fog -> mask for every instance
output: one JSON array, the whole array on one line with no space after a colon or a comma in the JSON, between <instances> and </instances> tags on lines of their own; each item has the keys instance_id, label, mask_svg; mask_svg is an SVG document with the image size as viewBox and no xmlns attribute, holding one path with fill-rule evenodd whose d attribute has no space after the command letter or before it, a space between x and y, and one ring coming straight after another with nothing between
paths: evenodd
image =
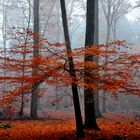
<instances>
[{"instance_id":1,"label":"fog","mask_svg":"<svg viewBox=\"0 0 140 140\"><path fill-rule=\"evenodd\" d=\"M9 49L17 45L24 43L24 37L15 37L17 32L24 32L24 29L28 28L33 29L33 2L28 3L28 1L24 0L4 0L0 2L0 38L1 50L5 50L6 56L10 56L7 51ZM120 7L119 13L120 15L117 19L116 28L116 40L125 40L133 48L128 51L139 54L140 52L140 19L139 15L140 11L139 4L140 3L132 1L125 1L124 6ZM71 87L62 87L55 85L50 86L45 83L42 83L39 88L41 96L38 101L38 111L40 117L55 117L53 112L60 111L69 112L73 113L73 103L72 98ZM51 43L59 42L64 43L64 39L59 1L53 0L40 0L40 12L39 16L40 22L40 34L45 36ZM68 17L68 22L72 47L75 48L84 47L85 39L86 15L86 5L85 1L79 0L80 1L67 0L66 5ZM107 95L106 100L106 106L107 112L121 112L136 113L140 115L139 109L140 107L140 98L136 95L126 95L122 93L118 93L117 98L112 97L111 95ZM106 8L106 4L104 0L104 7L100 0L99 5L99 44L106 43L107 29L107 23L104 10L102 9ZM25 116L29 117L30 109L30 98L31 94L30 93L25 96L24 112ZM1 99L6 93L2 92L8 89L12 89L14 85L2 84L0 93ZM82 112L84 112L84 99L83 88L79 89L79 93ZM9 111L7 106L1 106L0 111L1 115L0 118L4 119ZM112 29L111 28L109 39L110 42L114 40ZM102 92L101 90L99 95L100 101L100 107L102 111ZM20 104L18 101L15 106L18 113ZM122 8L125 6L128 6L127 10ZM66 117L67 114L59 116L60 117ZM11 72L7 72L6 75L9 76ZM12 119L16 118L16 115L11 117ZM1 73L5 73L2 70ZM40 115L44 113L44 116ZM123 12L121 15L121 10ZM136 79L139 81L139 78Z\"/></svg>"}]
</instances>

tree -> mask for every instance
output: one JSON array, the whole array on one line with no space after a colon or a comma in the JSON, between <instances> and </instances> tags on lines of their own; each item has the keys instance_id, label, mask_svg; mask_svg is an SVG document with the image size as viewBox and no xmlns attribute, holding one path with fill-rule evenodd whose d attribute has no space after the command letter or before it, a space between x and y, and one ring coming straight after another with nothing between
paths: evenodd
<instances>
[{"instance_id":1,"label":"tree","mask_svg":"<svg viewBox=\"0 0 140 140\"><path fill-rule=\"evenodd\" d=\"M106 38L106 42L107 44L110 40L111 29L112 29L114 38L115 41L116 39L116 30L118 22L122 16L123 16L128 13L131 7L130 3L126 0L115 0L117 1L111 0L101 0L102 5L103 9L107 24L107 31Z\"/></svg>"},{"instance_id":2,"label":"tree","mask_svg":"<svg viewBox=\"0 0 140 140\"><path fill-rule=\"evenodd\" d=\"M95 105L95 99L93 93L93 88L90 88L86 86L84 88L85 109L85 128L88 129L95 129L99 130L99 129L96 122ZM87 0L87 10L86 19L87 17L86 22L86 30L85 47L87 48L91 48L91 46L95 44L94 40L95 30L95 0L94 1L92 0ZM87 86L90 82L89 80L90 76L90 72L88 71L89 72L85 72L85 78L86 76L85 83ZM93 60L93 56L87 55L85 53L85 62L92 62ZM85 64L85 70L88 69L88 65L86 66Z\"/></svg>"},{"instance_id":3,"label":"tree","mask_svg":"<svg viewBox=\"0 0 140 140\"><path fill-rule=\"evenodd\" d=\"M121 17L128 13L128 12L130 8L131 7L129 2L125 0L115 0L117 1L111 0L101 0L102 5L106 21L107 27L106 40L106 44L108 44L111 39L111 29L113 33L114 40L116 40L116 31L118 22ZM106 112L106 99L107 101L106 93L104 93L102 99L103 97L102 104L102 112ZM106 61L108 61L108 59L106 56ZM107 47L106 49L108 49Z\"/></svg>"},{"instance_id":4,"label":"tree","mask_svg":"<svg viewBox=\"0 0 140 140\"><path fill-rule=\"evenodd\" d=\"M34 0L34 35L35 33L34 40L34 46L33 53L33 57L37 57L39 54L39 46L38 48L39 42L39 0ZM32 92L31 99L31 107L30 118L33 119L37 119L37 102L38 94L38 90L37 88ZM37 75L38 71L38 65L36 65L33 67L33 71L32 75L35 76Z\"/></svg>"},{"instance_id":5,"label":"tree","mask_svg":"<svg viewBox=\"0 0 140 140\"><path fill-rule=\"evenodd\" d=\"M41 83L45 82L50 85L57 86L55 85L67 87L73 84L81 87L85 86L89 89L96 89L104 91L108 93L113 93L114 97L117 95L116 93L136 94L140 96L140 84L135 82L133 72L132 74L133 69L139 69L139 65L140 55L138 54L130 54L127 52L121 52L114 48L118 45L118 47L127 47L125 43L121 41L118 41L108 44L108 51L105 50L106 45L102 44L95 45L87 48L81 47L83 48L74 49L72 53L68 54L73 58L75 66L74 72L76 75L76 79L74 79L68 62L69 60L67 56L67 51L64 45L66 45L65 43L59 44L61 43L51 43L46 39L40 36L39 37L41 41L38 47L43 49L44 52L47 52L43 55L39 54L39 56L35 57L29 57L24 60L21 58L15 58L14 55L21 54L23 53L22 49L24 48L24 44L22 45L16 46L11 50L6 53L13 54L6 58L6 70L9 71L21 73L24 63L25 69L25 73L24 78L22 74L18 75L11 75L7 77L0 76L0 80L1 84L4 80L10 84L14 84L13 88L6 92L4 97L0 97L0 106L4 107L8 104L17 109L18 107L19 98L24 90L24 94L28 94L34 91ZM95 57L100 57L100 61L98 65L93 61L89 61L83 62L84 54L89 55ZM34 45L32 41L27 43L28 49L24 53L28 54L32 54L32 52ZM32 68L38 64L38 71L37 75L33 76L32 73ZM107 66L103 59L108 55L109 60ZM32 31L28 31L29 35L34 38L34 34ZM0 68L3 70L5 65L1 61ZM84 72L89 73L90 77L84 76ZM89 84L85 85L84 79L88 80ZM24 86L20 86L22 81L24 81ZM84 70L84 65L88 66ZM2 61L4 57L0 57ZM107 69L108 73L104 73ZM115 59L111 56L116 56ZM118 77L114 77L115 74ZM99 74L96 72L99 71Z\"/></svg>"},{"instance_id":6,"label":"tree","mask_svg":"<svg viewBox=\"0 0 140 140\"><path fill-rule=\"evenodd\" d=\"M80 106L78 94L78 90L76 81L77 81L75 70L75 68L73 58L71 55L72 53L71 45L70 41L68 28L67 17L65 5L65 0L60 0L61 8L62 18L63 26L64 34L66 45L67 54L68 58L69 72L70 75L72 79L71 86L72 87L73 99L75 113L76 123L76 131L77 137L84 137L84 134L83 125L81 111Z\"/></svg>"},{"instance_id":7,"label":"tree","mask_svg":"<svg viewBox=\"0 0 140 140\"><path fill-rule=\"evenodd\" d=\"M21 107L19 113L19 118L22 119L24 118L24 90L21 94ZM29 7L28 5L28 11L29 13L27 19L26 17L27 21L27 28L25 29L29 30L31 22L31 4L29 0L28 3ZM23 60L26 60L26 52L28 39L29 37L28 32L26 32L25 37L25 41L24 45L25 43L23 50ZM24 65L23 63L22 74L23 78L24 77L25 69ZM22 80L21 85L22 86L24 86L24 82Z\"/></svg>"},{"instance_id":8,"label":"tree","mask_svg":"<svg viewBox=\"0 0 140 140\"><path fill-rule=\"evenodd\" d=\"M3 1L3 26L2 24L3 28L3 33L2 31L3 39L3 47L4 55L6 58L6 53L7 39L7 11L4 0ZM5 89L6 85L4 81L3 86L4 88L3 89L5 93ZM4 74L6 77L6 72L4 69ZM5 60L4 61L5 63Z\"/></svg>"},{"instance_id":9,"label":"tree","mask_svg":"<svg viewBox=\"0 0 140 140\"><path fill-rule=\"evenodd\" d=\"M95 29L94 36L94 42L96 45L99 44L99 1L97 0L95 0L95 21L94 19L95 23L95 28L94 31ZM99 90L97 89L93 89L96 94L94 94L95 102L95 110L96 116L97 118L102 117L100 110L99 103ZM99 61L98 58L99 60L98 56L94 58L93 57L93 61L97 63L98 65Z\"/></svg>"},{"instance_id":10,"label":"tree","mask_svg":"<svg viewBox=\"0 0 140 140\"><path fill-rule=\"evenodd\" d=\"M3 18L2 28L3 36L4 56L5 56L4 60L6 63L5 58L10 54L6 53L7 50L12 48L13 46L17 44L24 43L26 49L26 43L28 39L28 33L23 35L22 38L19 39L19 36L16 36L15 32L21 33L20 32L25 28L27 28L27 30L30 26L31 18L31 12L30 1L26 1L20 0L18 2L14 0L13 1L5 0L5 1L3 0L3 1L0 6L2 6L3 14L2 12ZM20 108L18 113L17 114L17 118L23 118L24 114L23 112L24 104L24 95L21 95L21 108ZM3 86L4 90L3 90L4 92L8 91L9 88L11 88L5 81ZM4 75L7 76L13 73L9 72L11 71L8 72L4 70ZM22 55L24 58L26 54L22 54ZM23 68L23 76L24 74L24 66ZM21 82L21 85L25 84L23 83L25 82ZM15 18L11 18L13 17L13 14ZM17 22L17 19L21 19L19 20ZM22 50L25 51L25 49ZM12 12L12 16L11 14Z\"/></svg>"}]
</instances>

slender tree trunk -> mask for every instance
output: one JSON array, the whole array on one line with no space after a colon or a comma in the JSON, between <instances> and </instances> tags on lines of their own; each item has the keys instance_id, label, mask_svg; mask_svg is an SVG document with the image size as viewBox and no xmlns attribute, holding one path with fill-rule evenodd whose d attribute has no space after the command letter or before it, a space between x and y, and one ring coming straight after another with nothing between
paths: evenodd
<instances>
[{"instance_id":1,"label":"slender tree trunk","mask_svg":"<svg viewBox=\"0 0 140 140\"><path fill-rule=\"evenodd\" d=\"M106 93L104 91L102 98L103 99L102 102L102 113L106 113Z\"/></svg>"},{"instance_id":2,"label":"slender tree trunk","mask_svg":"<svg viewBox=\"0 0 140 140\"><path fill-rule=\"evenodd\" d=\"M4 63L6 63L6 59L5 61L6 57L6 50L7 40L6 42L7 36L7 10L5 4L4 5L4 0L3 1L3 26L2 24L3 28L2 34L3 36L3 45L4 59ZM3 86L3 91L5 94L6 88L6 83L4 79ZM6 75L6 71L4 67L4 78Z\"/></svg>"},{"instance_id":3,"label":"slender tree trunk","mask_svg":"<svg viewBox=\"0 0 140 140\"><path fill-rule=\"evenodd\" d=\"M35 57L39 55L39 0L34 0L34 32L36 35L36 37L34 39L34 46L33 53L33 57ZM38 92L38 88L32 92L31 99L31 107L30 118L35 120L36 118L37 120L37 104ZM38 69L36 65L33 69L33 71L32 75L35 76L37 75L38 71Z\"/></svg>"},{"instance_id":4,"label":"slender tree trunk","mask_svg":"<svg viewBox=\"0 0 140 140\"><path fill-rule=\"evenodd\" d=\"M97 90L96 94L97 92L97 95L94 94L95 102L95 110L96 118L98 118L102 117L101 110L100 112L99 99L99 92Z\"/></svg>"},{"instance_id":5,"label":"slender tree trunk","mask_svg":"<svg viewBox=\"0 0 140 140\"><path fill-rule=\"evenodd\" d=\"M110 31L111 33L110 27L111 29L110 25L110 21L107 20L107 29L106 40L106 44L108 44L110 40Z\"/></svg>"},{"instance_id":6,"label":"slender tree trunk","mask_svg":"<svg viewBox=\"0 0 140 140\"><path fill-rule=\"evenodd\" d=\"M65 0L60 0L61 8L62 18L63 26L64 34L66 45L68 60L69 68L69 72L71 76L72 80L71 87L72 85L73 100L75 113L76 125L76 133L78 138L80 137L84 137L85 133L84 135L83 125L81 112L78 93L77 82L76 84L77 79L76 77L74 64L73 59L73 57L71 55L72 51L71 46L69 35L68 26L67 20L67 16L65 4Z\"/></svg>"},{"instance_id":7,"label":"slender tree trunk","mask_svg":"<svg viewBox=\"0 0 140 140\"><path fill-rule=\"evenodd\" d=\"M99 44L99 1L97 0L95 0L95 30L94 34L95 32L94 37L94 42L95 44ZM102 117L100 110L99 103L99 91L100 90L96 89L93 91L97 94L94 94L95 102L95 110L96 116L97 118ZM99 61L98 59L99 59L97 56L96 59L95 57L93 61L97 63L98 65Z\"/></svg>"},{"instance_id":8,"label":"slender tree trunk","mask_svg":"<svg viewBox=\"0 0 140 140\"><path fill-rule=\"evenodd\" d=\"M106 40L106 44L108 44L110 40L111 26L109 19L107 21L107 29ZM105 113L106 113L106 106L107 96L106 92L104 92L102 98L102 112ZM108 61L108 57L106 55L105 60L106 65ZM108 47L106 47L106 50L108 50ZM107 72L106 70L105 73Z\"/></svg>"},{"instance_id":9,"label":"slender tree trunk","mask_svg":"<svg viewBox=\"0 0 140 140\"><path fill-rule=\"evenodd\" d=\"M22 91L21 96L21 105L19 113L19 118L22 119L24 118L24 93Z\"/></svg>"},{"instance_id":10,"label":"slender tree trunk","mask_svg":"<svg viewBox=\"0 0 140 140\"><path fill-rule=\"evenodd\" d=\"M60 15L60 11L59 2L58 0L57 7L57 14L58 12L57 17L57 31L56 35L57 33L56 38L56 42L59 42L60 40L60 31L61 33L60 26L60 17L61 19ZM60 109L59 108L59 104L58 97L59 99L59 94L60 93L57 91L61 89L57 86L56 85L55 92L55 97L57 98L55 98L57 101L56 106L56 110ZM56 78L56 80L57 80L57 79Z\"/></svg>"},{"instance_id":11,"label":"slender tree trunk","mask_svg":"<svg viewBox=\"0 0 140 140\"><path fill-rule=\"evenodd\" d=\"M95 106L95 101L93 93L93 89L91 88L84 87L84 98L85 102L84 100L85 106L85 128L88 129L95 129L99 130L99 128L96 121ZM85 46L86 48L90 47L95 44L94 40L95 30L95 0L87 0L87 12L86 19L87 17L86 22L86 33ZM88 85L90 81L86 79L90 78L90 77L88 72L85 72L85 84ZM93 56L87 55L85 55L85 62L89 61L93 61ZM89 67L85 67L85 71L87 68Z\"/></svg>"},{"instance_id":12,"label":"slender tree trunk","mask_svg":"<svg viewBox=\"0 0 140 140\"><path fill-rule=\"evenodd\" d=\"M107 2L107 7L108 11L107 16L106 22L107 20L107 31L106 40L106 44L108 44L110 40L111 27L112 23L111 16L111 1L109 0Z\"/></svg>"},{"instance_id":13,"label":"slender tree trunk","mask_svg":"<svg viewBox=\"0 0 140 140\"><path fill-rule=\"evenodd\" d=\"M21 105L19 113L19 118L22 119L24 118L24 92L22 92L21 95ZM25 39L25 45L23 49L23 60L27 59L26 58L26 52L25 54L26 51L28 38L29 36L27 31ZM29 18L28 16L29 19L27 25L27 29L31 28L30 27L31 15L31 5L29 0ZM25 65L24 67L25 63L23 63L22 72L22 77L26 76L25 75ZM24 82L22 80L21 86L24 86Z\"/></svg>"},{"instance_id":14,"label":"slender tree trunk","mask_svg":"<svg viewBox=\"0 0 140 140\"><path fill-rule=\"evenodd\" d=\"M110 1L108 0L107 4L108 2L108 12L107 17L109 18L106 19L107 23L107 29L106 40L106 44L108 44L110 40L110 36L111 30L112 21L110 21L111 15L111 8ZM102 112L105 113L106 111L106 104L107 99L106 95L107 97L106 92L104 92L102 98ZM107 63L108 59L106 55L105 59L105 63ZM106 50L108 50L108 47L106 47Z\"/></svg>"},{"instance_id":15,"label":"slender tree trunk","mask_svg":"<svg viewBox=\"0 0 140 140\"><path fill-rule=\"evenodd\" d=\"M114 19L112 27L114 42L115 41L117 37L116 36L117 23L116 19L115 21Z\"/></svg>"}]
</instances>

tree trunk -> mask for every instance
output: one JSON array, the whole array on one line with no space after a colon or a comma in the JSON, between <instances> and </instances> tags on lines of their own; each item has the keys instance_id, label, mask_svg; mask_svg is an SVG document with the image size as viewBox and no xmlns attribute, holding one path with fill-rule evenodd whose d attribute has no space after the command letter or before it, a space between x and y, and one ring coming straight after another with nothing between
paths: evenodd
<instances>
[{"instance_id":1,"label":"tree trunk","mask_svg":"<svg viewBox=\"0 0 140 140\"><path fill-rule=\"evenodd\" d=\"M22 92L21 95L21 104L19 113L19 117L20 119L24 119L24 92ZM25 45L22 51L23 51L23 60L27 59L26 58L26 53L27 43L29 35L27 31L25 39L25 44L24 42ZM28 19L27 28L28 30L30 28L31 18L31 9L30 0L29 3L29 15ZM25 63L23 63L22 70L22 77L26 76L25 75L25 65L24 67ZM21 86L24 86L24 81L22 81L21 84Z\"/></svg>"},{"instance_id":2,"label":"tree trunk","mask_svg":"<svg viewBox=\"0 0 140 140\"><path fill-rule=\"evenodd\" d=\"M110 36L111 30L112 21L110 21L111 13L111 7L109 1L108 2L108 16L107 14L108 19L106 19L107 21L107 29L106 40L106 44L108 44L110 40ZM106 92L103 93L102 104L102 112L105 113L106 111L106 98L107 100L106 96ZM105 63L107 63L108 59L107 55L105 58ZM106 47L106 50L108 50L108 47Z\"/></svg>"},{"instance_id":3,"label":"tree trunk","mask_svg":"<svg viewBox=\"0 0 140 140\"><path fill-rule=\"evenodd\" d=\"M104 91L102 98L103 99L102 102L102 113L106 113L106 93Z\"/></svg>"},{"instance_id":4,"label":"tree trunk","mask_svg":"<svg viewBox=\"0 0 140 140\"><path fill-rule=\"evenodd\" d=\"M114 19L112 27L114 42L115 41L117 37L116 36L117 23L116 19L115 21Z\"/></svg>"},{"instance_id":5,"label":"tree trunk","mask_svg":"<svg viewBox=\"0 0 140 140\"><path fill-rule=\"evenodd\" d=\"M5 61L6 57L6 52L7 38L7 12L6 7L4 3L4 0L3 1L3 23L2 27L3 27L2 33L3 39L3 45L4 59L4 63L6 63L6 59ZM6 83L4 79L3 84L3 96L6 90ZM4 73L3 71L4 77L6 77L6 71L4 67Z\"/></svg>"},{"instance_id":6,"label":"tree trunk","mask_svg":"<svg viewBox=\"0 0 140 140\"><path fill-rule=\"evenodd\" d=\"M39 55L39 47L38 49L39 45L39 0L34 0L34 32L36 35L36 37L34 39L34 46L33 53L33 57L35 57ZM31 97L31 106L30 119L34 119L33 120L37 119L37 103L38 93L38 89L37 89L33 91ZM33 72L32 75L35 76L37 75L38 71L37 65L33 68Z\"/></svg>"},{"instance_id":7,"label":"tree trunk","mask_svg":"<svg viewBox=\"0 0 140 140\"><path fill-rule=\"evenodd\" d=\"M93 89L91 88L89 88L85 86L84 89L84 98L85 102L84 100L85 106L85 128L88 129L95 129L99 130L99 128L96 121L95 106L95 101L93 93ZM95 30L95 0L87 0L87 12L86 19L87 17L86 22L86 31L85 46L86 48L90 47L95 44L94 40ZM93 61L93 57L89 55L85 55L85 62L89 61ZM85 80L84 80L86 85L88 85L90 81L85 78ZM90 78L89 73L87 72L85 72L85 77ZM88 67L85 67L85 69L88 69Z\"/></svg>"},{"instance_id":8,"label":"tree trunk","mask_svg":"<svg viewBox=\"0 0 140 140\"><path fill-rule=\"evenodd\" d=\"M99 91L96 91L96 94L94 94L95 104L95 110L96 118L101 118L102 116L100 109L99 102Z\"/></svg>"},{"instance_id":9,"label":"tree trunk","mask_svg":"<svg viewBox=\"0 0 140 140\"><path fill-rule=\"evenodd\" d=\"M21 104L19 114L19 118L22 119L24 118L24 93L22 91L21 96Z\"/></svg>"},{"instance_id":10,"label":"tree trunk","mask_svg":"<svg viewBox=\"0 0 140 140\"><path fill-rule=\"evenodd\" d=\"M97 0L95 0L95 30L94 34L95 32L94 37L94 42L95 44L99 44L99 8L98 10L99 6L99 1ZM100 90L96 89L93 91L97 94L95 96L94 94L95 102L95 108L96 118L98 118L102 117L100 110L99 103L99 91ZM97 63L98 65L99 61L98 63L99 60L97 59L99 59L97 56L96 59L95 57L93 61Z\"/></svg>"},{"instance_id":11,"label":"tree trunk","mask_svg":"<svg viewBox=\"0 0 140 140\"><path fill-rule=\"evenodd\" d=\"M111 29L110 25L110 21L107 20L107 29L106 40L106 44L108 44L110 40L110 30L111 32L110 27Z\"/></svg>"},{"instance_id":12,"label":"tree trunk","mask_svg":"<svg viewBox=\"0 0 140 140\"><path fill-rule=\"evenodd\" d=\"M77 80L75 72L74 62L73 61L73 57L71 55L72 51L71 46L69 35L68 26L67 20L67 16L65 4L65 0L60 0L61 7L62 17L63 26L64 34L66 45L68 60L69 68L69 72L71 76L72 80L71 86L72 86L73 99L74 107L75 114L76 124L76 133L78 138L80 137L84 137L85 133L84 135L83 125L81 112L80 105L79 101L78 90L76 82Z\"/></svg>"}]
</instances>

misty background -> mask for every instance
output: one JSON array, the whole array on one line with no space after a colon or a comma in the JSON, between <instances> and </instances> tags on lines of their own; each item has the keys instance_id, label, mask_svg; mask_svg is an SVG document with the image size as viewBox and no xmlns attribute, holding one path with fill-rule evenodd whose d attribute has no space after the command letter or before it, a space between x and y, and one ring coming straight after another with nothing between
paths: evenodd
<instances>
[{"instance_id":1,"label":"misty background","mask_svg":"<svg viewBox=\"0 0 140 140\"><path fill-rule=\"evenodd\" d=\"M1 50L5 50L5 55L8 56L7 50L15 46L24 42L24 37L20 36L16 37L16 32L22 32L24 27L26 29L28 28L33 29L33 17L32 13L33 9L33 5L32 1L28 0L0 0L0 42ZM123 0L123 4L115 14L116 17L114 25L115 27L115 39L124 40L129 44L130 44L134 53L140 53L140 6L140 0ZM45 36L49 41L53 43L58 42L64 42L61 17L60 6L59 1L55 0L40 0L40 34ZM40 114L44 113L44 117L47 114L53 114L54 111L58 110L73 111L72 96L70 87L60 87L46 86L46 84L42 84L39 89L42 95L38 102L38 107ZM84 37L85 35L86 13L86 6L84 0L66 0L66 4L68 15L68 21L70 33L70 37L72 44L72 48L76 48L84 46L85 41ZM138 96L134 95L124 95L118 93L118 97L119 98L115 99L110 96L107 97L107 110L111 112L124 111L139 112L140 104L140 100ZM99 0L99 43L106 43L107 33L107 21L106 17L107 9L107 0ZM27 98L31 95L26 95L25 99L27 104L24 104L24 111L26 115L28 115L30 103ZM114 36L113 27L111 27L109 41L114 41ZM81 103L83 108L83 90L79 89ZM5 85L1 90L13 87L9 85ZM100 104L102 108L102 97L100 97ZM3 96L3 94L1 91L0 95ZM138 77L136 80L140 80ZM20 57L19 55L15 57ZM8 76L10 73L7 73Z\"/></svg>"}]
</instances>

